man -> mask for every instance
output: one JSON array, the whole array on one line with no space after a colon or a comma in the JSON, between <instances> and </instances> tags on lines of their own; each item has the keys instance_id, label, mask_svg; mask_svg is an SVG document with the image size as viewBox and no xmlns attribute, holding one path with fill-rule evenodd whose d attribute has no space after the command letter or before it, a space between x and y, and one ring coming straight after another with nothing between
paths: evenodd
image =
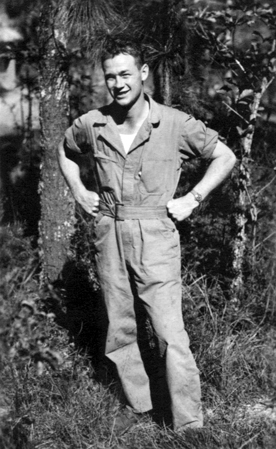
<instances>
[{"instance_id":1,"label":"man","mask_svg":"<svg viewBox=\"0 0 276 449\"><path fill-rule=\"evenodd\" d=\"M66 132L64 143L59 145L58 156L61 169L77 202L89 213L95 217L95 240L97 268L109 321L105 352L107 357L115 363L129 407L136 414L151 411L152 401L149 382L137 343L137 325L134 304L138 300L146 310L159 343L159 349L164 361L174 429L179 430L189 427L201 427L203 422L201 406L199 373L189 347L189 340L183 324L181 300L180 249L178 232L174 223L185 220L206 196L227 177L235 163L235 157L230 149L217 139L217 133L205 127L203 123L182 112L156 103L144 93L143 83L147 78L149 70L140 48L136 43L117 40L109 43L103 52L102 64L107 87L113 99L110 105L91 111L77 119ZM196 157L211 159L210 164L203 178L193 189L181 198L173 199L180 175L182 162ZM72 151L81 152L85 147L93 153L99 187L99 193L88 191L81 182L78 165L66 155Z\"/></svg>"}]
</instances>

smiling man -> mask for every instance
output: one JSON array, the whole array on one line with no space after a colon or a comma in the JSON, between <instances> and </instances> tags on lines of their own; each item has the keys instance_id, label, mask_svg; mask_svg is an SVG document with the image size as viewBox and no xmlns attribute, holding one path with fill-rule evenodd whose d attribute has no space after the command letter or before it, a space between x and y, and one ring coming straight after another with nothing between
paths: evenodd
<instances>
[{"instance_id":1,"label":"smiling man","mask_svg":"<svg viewBox=\"0 0 276 449\"><path fill-rule=\"evenodd\" d=\"M159 344L159 349L170 399L173 427L177 431L190 427L201 427L203 423L199 373L189 346L189 339L184 327L182 312L182 303L179 236L176 226L177 222L186 219L206 196L228 176L235 163L235 157L231 150L218 140L217 133L185 113L156 103L144 93L144 82L147 78L149 69L143 58L143 53L139 44L124 40L109 40L102 55L102 64L107 86L114 101L110 105L91 111L77 119L66 132L64 142L59 145L58 156L61 169L76 199L86 211L95 217L95 240L97 268L109 321L105 351L106 355L116 366L129 407L124 419L117 420L117 424L127 426L132 419L142 413L151 411L153 407L149 381L137 342L137 326L135 303L139 302L145 308ZM180 175L182 162L197 157L209 159L210 164L202 180L182 198L173 199ZM94 159L99 192L88 191L81 182L78 165L68 157L70 151L82 152L84 148L90 150Z\"/></svg>"}]
</instances>

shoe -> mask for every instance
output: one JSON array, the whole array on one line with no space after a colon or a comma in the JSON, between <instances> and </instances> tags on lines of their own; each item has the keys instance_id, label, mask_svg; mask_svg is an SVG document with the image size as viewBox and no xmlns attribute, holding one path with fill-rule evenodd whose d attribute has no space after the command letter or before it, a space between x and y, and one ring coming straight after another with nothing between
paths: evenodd
<instances>
[{"instance_id":1,"label":"shoe","mask_svg":"<svg viewBox=\"0 0 276 449\"><path fill-rule=\"evenodd\" d=\"M118 413L114 420L113 429L118 434L122 435L128 431L134 426L138 424L144 416L148 415L148 412L142 413L134 413L132 409L130 407L126 407Z\"/></svg>"}]
</instances>

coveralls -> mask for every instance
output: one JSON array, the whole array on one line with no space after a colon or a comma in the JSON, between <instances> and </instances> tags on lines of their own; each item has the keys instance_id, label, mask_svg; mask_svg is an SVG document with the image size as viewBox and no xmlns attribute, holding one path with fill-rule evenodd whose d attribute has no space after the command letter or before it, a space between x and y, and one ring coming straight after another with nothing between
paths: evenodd
<instances>
[{"instance_id":1,"label":"coveralls","mask_svg":"<svg viewBox=\"0 0 276 449\"><path fill-rule=\"evenodd\" d=\"M198 427L202 425L201 399L199 373L189 347L189 339L184 327L182 312L179 235L174 223L167 215L166 203L173 198L179 179L183 161L196 157L209 158L217 144L217 133L205 127L203 123L180 111L158 104L147 96L150 106L150 112L135 138L128 153L125 153L116 125L109 113L109 106L91 111L77 119L65 134L67 147L80 153L83 143L87 144L93 153L100 190L100 211L95 220L96 240L95 238L97 268L108 316L109 324L105 350L106 356L115 363L127 399L134 412L144 412L152 409L152 403L149 382L137 343L137 326L134 305L133 282L139 299L145 308L159 342L159 348L165 358L166 379L170 397L174 430L185 426Z\"/></svg>"}]
</instances>

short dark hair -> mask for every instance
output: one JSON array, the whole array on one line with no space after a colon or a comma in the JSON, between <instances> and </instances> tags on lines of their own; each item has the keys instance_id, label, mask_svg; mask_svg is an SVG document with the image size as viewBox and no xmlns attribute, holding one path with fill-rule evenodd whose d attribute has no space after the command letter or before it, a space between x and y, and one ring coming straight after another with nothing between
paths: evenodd
<instances>
[{"instance_id":1,"label":"short dark hair","mask_svg":"<svg viewBox=\"0 0 276 449\"><path fill-rule=\"evenodd\" d=\"M104 43L101 55L101 61L102 65L106 59L112 58L120 54L128 54L134 57L137 65L140 67L145 63L144 54L143 48L141 43L127 37L115 37L117 38L108 37Z\"/></svg>"}]
</instances>

